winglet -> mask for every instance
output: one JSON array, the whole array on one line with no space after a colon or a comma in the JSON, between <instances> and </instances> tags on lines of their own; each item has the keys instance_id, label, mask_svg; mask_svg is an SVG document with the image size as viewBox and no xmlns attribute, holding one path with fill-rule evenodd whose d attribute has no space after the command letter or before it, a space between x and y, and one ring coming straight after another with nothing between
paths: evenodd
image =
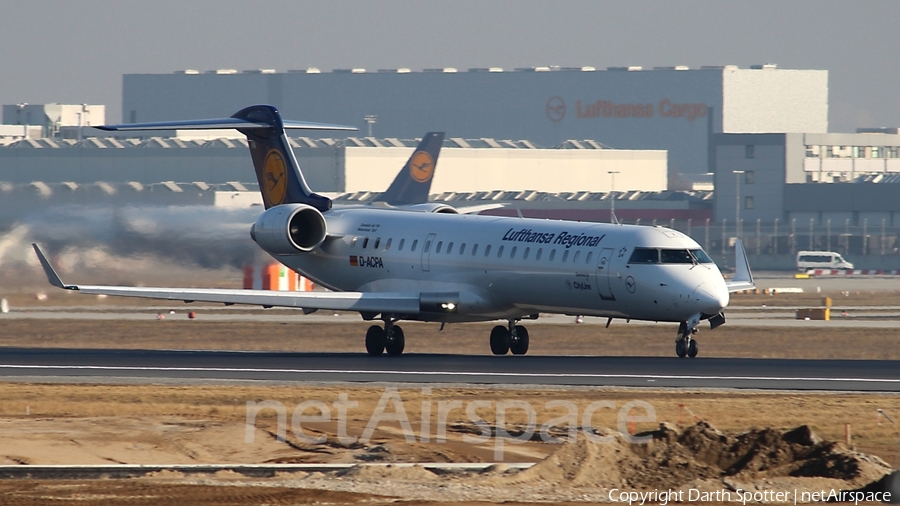
<instances>
[{"instance_id":1,"label":"winglet","mask_svg":"<svg viewBox=\"0 0 900 506\"><path fill-rule=\"evenodd\" d=\"M62 281L40 249L35 243L31 243L34 249L42 266L50 284L59 288L71 290L77 290L78 286L69 285L65 285Z\"/></svg>"},{"instance_id":2,"label":"winglet","mask_svg":"<svg viewBox=\"0 0 900 506\"><path fill-rule=\"evenodd\" d=\"M755 285L744 246L742 240L737 240L735 244L735 273L731 281L726 282L729 292L732 292L756 288Z\"/></svg>"}]
</instances>

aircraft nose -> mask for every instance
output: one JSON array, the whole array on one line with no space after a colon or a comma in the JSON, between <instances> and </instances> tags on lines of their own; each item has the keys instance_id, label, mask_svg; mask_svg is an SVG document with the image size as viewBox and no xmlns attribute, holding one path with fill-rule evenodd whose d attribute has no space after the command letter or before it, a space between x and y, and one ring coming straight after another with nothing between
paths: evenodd
<instances>
[{"instance_id":1,"label":"aircraft nose","mask_svg":"<svg viewBox=\"0 0 900 506\"><path fill-rule=\"evenodd\" d=\"M694 291L692 298L696 303L699 311L708 315L715 315L720 313L727 307L730 298L727 289L724 285L720 287L711 285L710 283L701 283Z\"/></svg>"}]
</instances>

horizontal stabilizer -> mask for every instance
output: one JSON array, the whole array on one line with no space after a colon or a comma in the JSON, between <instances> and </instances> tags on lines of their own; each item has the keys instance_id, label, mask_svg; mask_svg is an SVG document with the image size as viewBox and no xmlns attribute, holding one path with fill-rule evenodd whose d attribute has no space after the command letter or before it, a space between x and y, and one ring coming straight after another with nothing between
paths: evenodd
<instances>
[{"instance_id":1,"label":"horizontal stabilizer","mask_svg":"<svg viewBox=\"0 0 900 506\"><path fill-rule=\"evenodd\" d=\"M94 128L107 131L165 130L218 129L268 129L273 127L270 123L249 121L241 118L219 118L212 119L138 123L107 125L95 126ZM359 130L355 127L343 125L296 121L282 121L284 129L327 130L352 131Z\"/></svg>"}]
</instances>

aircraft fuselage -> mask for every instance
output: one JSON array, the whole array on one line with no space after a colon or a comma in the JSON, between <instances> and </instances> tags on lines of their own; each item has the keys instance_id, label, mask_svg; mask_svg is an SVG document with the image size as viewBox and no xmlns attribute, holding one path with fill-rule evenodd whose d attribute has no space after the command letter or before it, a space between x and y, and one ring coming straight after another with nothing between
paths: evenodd
<instances>
[{"instance_id":1,"label":"aircraft fuselage","mask_svg":"<svg viewBox=\"0 0 900 506\"><path fill-rule=\"evenodd\" d=\"M716 315L726 306L730 297L721 273L714 263L693 261L677 252L702 251L697 243L684 234L667 228L484 216L404 212L357 208L325 212L328 238L312 252L275 256L279 261L334 291L460 293L459 311L452 314L420 314L408 318L432 321L471 321L521 318L543 312L646 320L682 322L699 313L707 317ZM670 252L674 262L637 263L631 260L636 247Z\"/></svg>"}]
</instances>

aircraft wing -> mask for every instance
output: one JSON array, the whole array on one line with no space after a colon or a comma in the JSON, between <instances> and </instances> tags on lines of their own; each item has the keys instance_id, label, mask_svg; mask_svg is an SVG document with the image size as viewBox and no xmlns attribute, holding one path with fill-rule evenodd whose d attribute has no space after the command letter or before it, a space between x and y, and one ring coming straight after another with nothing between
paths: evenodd
<instances>
[{"instance_id":1,"label":"aircraft wing","mask_svg":"<svg viewBox=\"0 0 900 506\"><path fill-rule=\"evenodd\" d=\"M729 292L735 292L755 288L755 286L743 242L739 238L735 245L735 273L732 279L726 282Z\"/></svg>"},{"instance_id":2,"label":"aircraft wing","mask_svg":"<svg viewBox=\"0 0 900 506\"><path fill-rule=\"evenodd\" d=\"M108 286L98 285L70 285L63 282L37 245L32 244L50 284L57 287L86 294L96 294L193 302L198 301L234 304L259 305L265 307L289 307L303 309L307 311L319 309L357 311L363 313L393 313L405 315L414 315L422 312L437 313L455 313L459 304L459 293L377 292L295 292L260 290L212 289L155 287Z\"/></svg>"}]
</instances>

